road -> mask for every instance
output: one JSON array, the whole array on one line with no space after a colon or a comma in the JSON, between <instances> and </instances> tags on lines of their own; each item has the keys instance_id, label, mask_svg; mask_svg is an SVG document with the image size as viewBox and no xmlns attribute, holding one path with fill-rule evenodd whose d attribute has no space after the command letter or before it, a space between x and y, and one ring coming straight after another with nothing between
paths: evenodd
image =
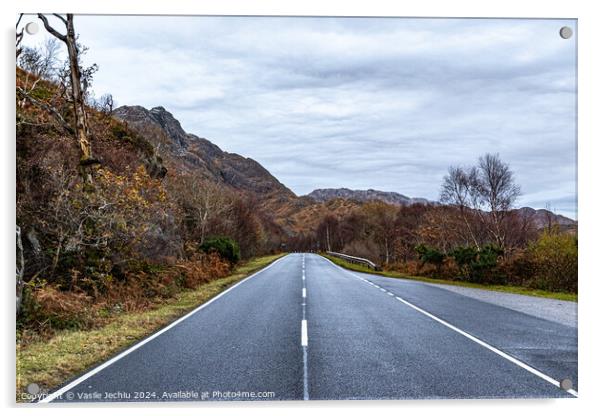
<instances>
[{"instance_id":1,"label":"road","mask_svg":"<svg viewBox=\"0 0 602 416\"><path fill-rule=\"evenodd\" d=\"M45 401L78 401L273 400L510 398L573 397L577 391L565 391L558 387L559 380L569 378L577 389L577 329L418 282L350 272L315 254L290 254L250 277L185 317L55 391Z\"/></svg>"}]
</instances>

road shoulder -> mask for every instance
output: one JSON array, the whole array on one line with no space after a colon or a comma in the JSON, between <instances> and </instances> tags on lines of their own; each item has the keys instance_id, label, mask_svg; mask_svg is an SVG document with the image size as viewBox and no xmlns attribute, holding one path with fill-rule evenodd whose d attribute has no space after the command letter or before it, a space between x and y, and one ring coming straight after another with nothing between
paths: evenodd
<instances>
[{"instance_id":1,"label":"road shoulder","mask_svg":"<svg viewBox=\"0 0 602 416\"><path fill-rule=\"evenodd\" d=\"M492 291L488 290L450 285L423 282L424 284L436 287L485 302L490 303L527 314L533 316L576 328L578 321L578 306L577 302L559 300L516 294Z\"/></svg>"}]
</instances>

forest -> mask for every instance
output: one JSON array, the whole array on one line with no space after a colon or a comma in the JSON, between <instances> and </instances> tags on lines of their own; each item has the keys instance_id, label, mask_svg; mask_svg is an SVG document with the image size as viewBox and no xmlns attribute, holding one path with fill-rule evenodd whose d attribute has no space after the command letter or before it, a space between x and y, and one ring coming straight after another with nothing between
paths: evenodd
<instances>
[{"instance_id":1,"label":"forest","mask_svg":"<svg viewBox=\"0 0 602 416\"><path fill-rule=\"evenodd\" d=\"M496 155L486 154L471 168L450 167L441 185L440 203L415 204L404 206L395 206L378 201L366 203L343 215L327 215L322 218L314 234L302 236L294 240L293 246L300 251L313 246L319 250L339 252L372 260L387 270L392 270L415 276L426 276L477 283L524 286L544 290L577 293L578 250L576 229L559 225L553 213L547 210L541 224L528 211L513 209L520 192L510 167Z\"/></svg>"}]
</instances>

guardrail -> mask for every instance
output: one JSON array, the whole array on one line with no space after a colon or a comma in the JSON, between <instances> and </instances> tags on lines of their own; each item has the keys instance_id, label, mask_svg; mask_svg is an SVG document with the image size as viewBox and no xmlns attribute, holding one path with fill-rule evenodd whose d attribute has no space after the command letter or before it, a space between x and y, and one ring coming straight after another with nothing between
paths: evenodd
<instances>
[{"instance_id":1,"label":"guardrail","mask_svg":"<svg viewBox=\"0 0 602 416\"><path fill-rule=\"evenodd\" d=\"M362 264L367 266L376 271L381 270L379 266L367 259L348 255L341 253L327 251L326 253L330 255L347 261L351 263Z\"/></svg>"}]
</instances>

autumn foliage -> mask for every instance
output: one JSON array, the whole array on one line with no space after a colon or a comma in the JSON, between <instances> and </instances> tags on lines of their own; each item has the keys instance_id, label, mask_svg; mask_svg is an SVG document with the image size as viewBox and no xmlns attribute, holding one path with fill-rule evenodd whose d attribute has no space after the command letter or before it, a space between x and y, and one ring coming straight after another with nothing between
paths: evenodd
<instances>
[{"instance_id":1,"label":"autumn foliage","mask_svg":"<svg viewBox=\"0 0 602 416\"><path fill-rule=\"evenodd\" d=\"M577 238L574 232L551 225L544 229L538 229L529 217L525 217L515 211L504 212L504 220L500 222L498 238L491 232L491 225L483 222L482 213L462 212L461 207L429 204L417 204L409 206L392 206L379 201L374 201L362 205L341 216L328 215L324 216L313 234L309 233L291 240L291 247L296 250L336 251L369 259L386 269L398 271L410 275L417 275L487 284L508 284L524 286L551 291L577 292ZM498 245L499 235L503 235L504 249Z\"/></svg>"},{"instance_id":2,"label":"autumn foliage","mask_svg":"<svg viewBox=\"0 0 602 416\"><path fill-rule=\"evenodd\" d=\"M24 259L22 299L18 315L18 328L24 333L51 334L58 329L95 327L102 324L120 312L148 308L183 291L227 275L237 261L270 251L263 220L256 213L248 196L229 191L206 179L169 168L148 141L103 110L87 107L87 118L94 155L100 162L89 167L92 182L81 176L79 149L74 137L57 122L57 116L24 98L16 102L17 118L17 223L20 227ZM55 81L41 79L17 68L17 85L54 109L68 125L74 118L68 102L68 96ZM203 250L203 244L215 237L230 239L240 250L237 256L226 257L215 250Z\"/></svg>"}]
</instances>

